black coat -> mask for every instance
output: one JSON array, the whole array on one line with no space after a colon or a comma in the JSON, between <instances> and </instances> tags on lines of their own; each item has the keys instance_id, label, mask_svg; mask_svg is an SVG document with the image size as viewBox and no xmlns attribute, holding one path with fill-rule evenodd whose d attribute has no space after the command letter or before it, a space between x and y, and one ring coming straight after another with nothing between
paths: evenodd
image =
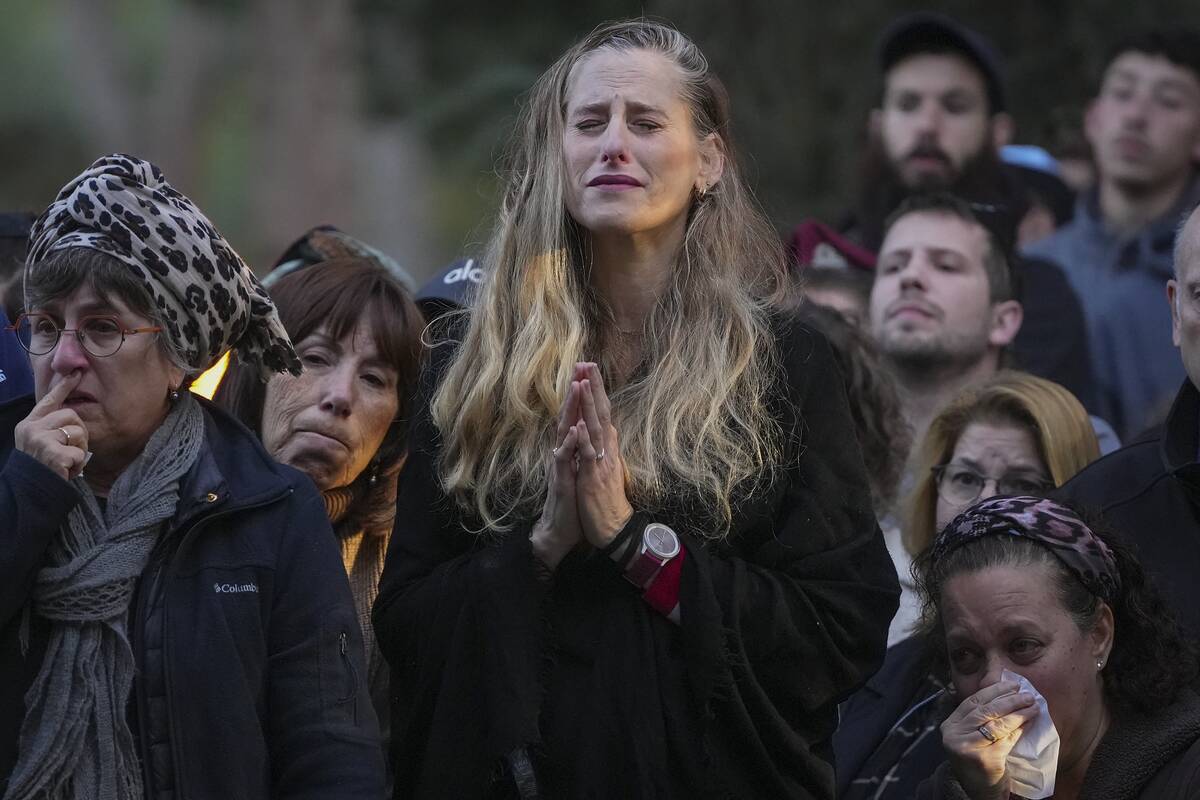
<instances>
[{"instance_id":1,"label":"black coat","mask_svg":"<svg viewBox=\"0 0 1200 800\"><path fill-rule=\"evenodd\" d=\"M736 507L733 531L721 544L704 540L681 509L661 509L652 516L677 530L687 550L680 587L681 626L676 626L647 605L607 557L574 552L561 563L551 583L538 582L528 537L532 518L495 542L471 534L438 486L434 471L439 442L428 413L428 398L452 348L437 348L423 384L425 396L402 481L399 509L374 616L379 642L393 669L393 741L397 797L497 797L513 790L501 767L506 756L525 747L531 754L542 797L833 798L832 740L838 704L880 666L899 585L877 527L840 375L823 336L789 320L780 339L783 367L770 400L787 435L784 473L772 488Z\"/></svg>"},{"instance_id":2,"label":"black coat","mask_svg":"<svg viewBox=\"0 0 1200 800\"><path fill-rule=\"evenodd\" d=\"M1079 800L1197 800L1200 796L1200 697L1187 688L1170 706L1152 714L1131 713L1115 718L1094 752L1079 793ZM946 762L918 789L916 800L970 800Z\"/></svg>"},{"instance_id":3,"label":"black coat","mask_svg":"<svg viewBox=\"0 0 1200 800\"><path fill-rule=\"evenodd\" d=\"M914 635L889 648L882 667L841 708L841 719L834 739L838 784L838 797L844 800L905 800L912 797L920 783L929 777L945 759L939 726L954 705L948 707L941 683L933 675L928 643L924 636Z\"/></svg>"},{"instance_id":4,"label":"black coat","mask_svg":"<svg viewBox=\"0 0 1200 800\"><path fill-rule=\"evenodd\" d=\"M361 636L346 578L321 497L304 474L271 461L252 433L221 411L205 403L205 440L199 459L182 484L178 508L159 549L143 573L130 614L130 630L138 667L130 709L149 795L162 795L163 783L174 785L174 798L380 798L384 783L376 723L365 686ZM33 408L30 397L0 407L0 606L0 776L10 774L16 758L26 690L38 672L47 641L49 624L32 614L30 650L22 657L17 634L33 581L49 542L79 498L70 484L13 445L13 428Z\"/></svg>"},{"instance_id":5,"label":"black coat","mask_svg":"<svg viewBox=\"0 0 1200 800\"><path fill-rule=\"evenodd\" d=\"M1061 498L1084 509L1100 513L1133 545L1141 562L1184 629L1194 639L1200 639L1200 604L1196 596L1197 578L1200 574L1200 435L1200 394L1189 380L1183 383L1165 425L1088 466L1057 492Z\"/></svg>"}]
</instances>

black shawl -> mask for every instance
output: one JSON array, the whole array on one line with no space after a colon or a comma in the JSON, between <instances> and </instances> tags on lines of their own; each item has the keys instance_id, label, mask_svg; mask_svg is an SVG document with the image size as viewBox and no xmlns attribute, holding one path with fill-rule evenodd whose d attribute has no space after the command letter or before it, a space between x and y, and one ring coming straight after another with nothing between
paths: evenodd
<instances>
[{"instance_id":1,"label":"black shawl","mask_svg":"<svg viewBox=\"0 0 1200 800\"><path fill-rule=\"evenodd\" d=\"M688 551L681 578L679 627L649 608L607 558L574 553L562 561L551 583L537 580L528 537L532 519L495 544L470 534L435 479L438 439L427 404L452 348L435 348L400 490L399 510L373 617L380 645L393 670L393 752L397 797L496 797L515 793L504 760L516 750L530 753L542 797L712 797L833 798L832 743L838 705L880 666L899 593L895 572L878 529L838 367L826 339L791 318L779 324L782 368L771 400L786 436L785 468L773 487L736 505L732 534L721 544L701 539L683 511L653 515L679 532Z\"/></svg>"}]
</instances>

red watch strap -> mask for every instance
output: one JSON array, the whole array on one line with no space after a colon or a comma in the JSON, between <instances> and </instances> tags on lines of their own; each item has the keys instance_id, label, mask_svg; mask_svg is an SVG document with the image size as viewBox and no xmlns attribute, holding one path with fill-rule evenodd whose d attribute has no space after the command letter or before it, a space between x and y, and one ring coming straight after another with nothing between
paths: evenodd
<instances>
[{"instance_id":1,"label":"red watch strap","mask_svg":"<svg viewBox=\"0 0 1200 800\"><path fill-rule=\"evenodd\" d=\"M667 562L660 570L644 591L643 598L651 607L665 616L671 616L678 605L681 579L682 567L687 551L681 544L681 548L679 554Z\"/></svg>"}]
</instances>

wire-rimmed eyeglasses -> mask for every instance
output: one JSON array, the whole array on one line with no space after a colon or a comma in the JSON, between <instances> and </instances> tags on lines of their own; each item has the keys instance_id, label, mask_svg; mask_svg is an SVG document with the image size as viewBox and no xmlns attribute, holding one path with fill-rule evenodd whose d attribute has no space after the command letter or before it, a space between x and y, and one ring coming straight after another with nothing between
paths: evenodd
<instances>
[{"instance_id":1,"label":"wire-rimmed eyeglasses","mask_svg":"<svg viewBox=\"0 0 1200 800\"><path fill-rule=\"evenodd\" d=\"M974 469L963 464L951 462L932 467L939 496L947 502L956 507L970 505L978 499L989 482L993 483L996 493L1002 495L1030 495L1039 496L1054 488L1054 483L1038 475L1027 472L1015 472L996 478L983 475Z\"/></svg>"},{"instance_id":2,"label":"wire-rimmed eyeglasses","mask_svg":"<svg viewBox=\"0 0 1200 800\"><path fill-rule=\"evenodd\" d=\"M60 327L50 315L37 313L21 314L7 329L15 332L23 348L32 355L46 355L55 349L64 331L73 333L85 351L96 357L108 357L114 355L122 346L128 335L159 333L164 329L160 326L149 326L134 328L126 328L119 318L111 315L91 315L80 318L75 328Z\"/></svg>"}]
</instances>

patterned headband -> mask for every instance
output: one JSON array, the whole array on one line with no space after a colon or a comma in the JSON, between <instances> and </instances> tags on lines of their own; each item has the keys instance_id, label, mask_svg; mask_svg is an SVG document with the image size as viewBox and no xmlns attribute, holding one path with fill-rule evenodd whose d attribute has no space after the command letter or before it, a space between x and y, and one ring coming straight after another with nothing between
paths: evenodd
<instances>
[{"instance_id":1,"label":"patterned headband","mask_svg":"<svg viewBox=\"0 0 1200 800\"><path fill-rule=\"evenodd\" d=\"M240 361L257 366L264 379L276 372L300 373L300 364L272 301L248 267L192 201L171 186L156 165L129 155L115 154L101 159L66 185L34 225L30 235L27 279L51 253L72 248L87 248L102 252L124 263L144 285L163 319L167 334L189 366L199 372L213 365L229 348L236 348Z\"/></svg>"},{"instance_id":2,"label":"patterned headband","mask_svg":"<svg viewBox=\"0 0 1200 800\"><path fill-rule=\"evenodd\" d=\"M953 551L967 543L988 535L1011 535L1037 542L1051 551L1080 581L1093 594L1111 603L1115 601L1120 589L1119 571L1111 550L1072 510L1049 499L1024 496L991 498L964 511L948 524L935 539L930 557L932 563L936 564Z\"/></svg>"}]
</instances>

